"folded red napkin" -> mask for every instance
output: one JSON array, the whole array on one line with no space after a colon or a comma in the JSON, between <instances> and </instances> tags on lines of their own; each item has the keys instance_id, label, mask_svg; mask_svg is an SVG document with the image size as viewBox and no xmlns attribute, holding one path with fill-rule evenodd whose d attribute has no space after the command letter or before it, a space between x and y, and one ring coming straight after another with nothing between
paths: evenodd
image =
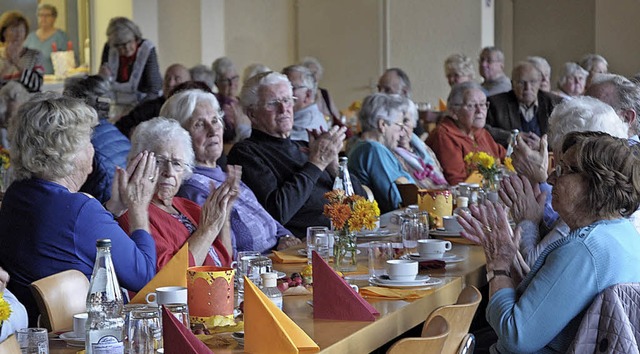
<instances>
[{"instance_id":1,"label":"folded red napkin","mask_svg":"<svg viewBox=\"0 0 640 354\"><path fill-rule=\"evenodd\" d=\"M375 315L379 315L379 312L365 300L313 250L312 260L313 272L313 308L314 318L319 319L354 321L375 321Z\"/></svg>"},{"instance_id":2,"label":"folded red napkin","mask_svg":"<svg viewBox=\"0 0 640 354\"><path fill-rule=\"evenodd\" d=\"M419 262L419 269L430 270L442 269L446 267L446 262L442 260L426 260L428 261L423 261Z\"/></svg>"},{"instance_id":3,"label":"folded red napkin","mask_svg":"<svg viewBox=\"0 0 640 354\"><path fill-rule=\"evenodd\" d=\"M162 306L163 326L163 337L164 353L177 353L192 354L213 353L209 348L192 333L190 329L186 328L184 324L177 319L166 307Z\"/></svg>"}]
</instances>

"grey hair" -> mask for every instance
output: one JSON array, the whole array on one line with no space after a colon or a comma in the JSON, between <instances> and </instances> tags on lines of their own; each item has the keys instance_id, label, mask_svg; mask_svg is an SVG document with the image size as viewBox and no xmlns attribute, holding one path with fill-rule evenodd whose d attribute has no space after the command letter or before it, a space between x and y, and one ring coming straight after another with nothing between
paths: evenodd
<instances>
[{"instance_id":1,"label":"grey hair","mask_svg":"<svg viewBox=\"0 0 640 354\"><path fill-rule=\"evenodd\" d=\"M614 102L618 104L612 104L612 107L617 111L621 109L625 110L629 109L635 111L636 117L631 128L634 133L640 132L640 86L639 86L628 79L620 75L610 74L599 74L595 75L591 83L590 90L591 90L600 85L612 85L616 94L615 100Z\"/></svg>"},{"instance_id":2,"label":"grey hair","mask_svg":"<svg viewBox=\"0 0 640 354\"><path fill-rule=\"evenodd\" d=\"M324 69L323 67L317 58L309 56L308 56L306 57L305 57L301 60L300 65L304 66L310 69L311 66L314 65L318 68L317 69L315 77L319 80L323 77Z\"/></svg>"},{"instance_id":3,"label":"grey hair","mask_svg":"<svg viewBox=\"0 0 640 354\"><path fill-rule=\"evenodd\" d=\"M191 89L178 92L168 98L161 108L160 112L160 116L172 118L178 121L183 128L188 130L189 121L195 110L198 103L203 102L208 102L216 112L217 110L222 117L222 114L219 103L214 94L197 89Z\"/></svg>"},{"instance_id":4,"label":"grey hair","mask_svg":"<svg viewBox=\"0 0 640 354\"><path fill-rule=\"evenodd\" d=\"M607 61L603 56L596 54L587 54L582 58L579 65L589 72L591 71L596 62L601 62L605 64L605 66L609 66Z\"/></svg>"},{"instance_id":5,"label":"grey hair","mask_svg":"<svg viewBox=\"0 0 640 354\"><path fill-rule=\"evenodd\" d=\"M540 80L541 80L543 75L541 71L532 63L528 61L521 61L517 63L513 66L511 78L513 83L516 79L516 77L520 78L522 74L522 71L528 68L532 68L534 72L538 74Z\"/></svg>"},{"instance_id":6,"label":"grey hair","mask_svg":"<svg viewBox=\"0 0 640 354\"><path fill-rule=\"evenodd\" d=\"M565 84L569 77L573 76L580 77L586 80L588 75L588 71L583 68L575 62L566 62L563 67L564 71L563 71L562 75L558 81L557 86L560 89Z\"/></svg>"},{"instance_id":7,"label":"grey hair","mask_svg":"<svg viewBox=\"0 0 640 354\"><path fill-rule=\"evenodd\" d=\"M530 56L526 58L526 61L532 64L537 70L541 72L541 74L545 75L549 78L551 71L551 67L547 60L545 58L538 56Z\"/></svg>"},{"instance_id":8,"label":"grey hair","mask_svg":"<svg viewBox=\"0 0 640 354\"><path fill-rule=\"evenodd\" d=\"M363 132L372 131L376 131L378 128L378 121L381 119L389 123L393 122L392 116L398 112L405 112L408 108L408 99L400 95L381 93L375 93L368 96L363 100L361 109L358 116Z\"/></svg>"},{"instance_id":9,"label":"grey hair","mask_svg":"<svg viewBox=\"0 0 640 354\"><path fill-rule=\"evenodd\" d=\"M43 4L38 5L37 9L38 13L40 10L49 10L54 18L57 18L58 16L58 12L56 7L50 4L43 3Z\"/></svg>"},{"instance_id":10,"label":"grey hair","mask_svg":"<svg viewBox=\"0 0 640 354\"><path fill-rule=\"evenodd\" d=\"M484 53L492 54L495 53L497 54L497 58L499 61L504 63L504 53L499 48L492 46L488 46L490 47L485 47L481 50L480 57Z\"/></svg>"},{"instance_id":11,"label":"grey hair","mask_svg":"<svg viewBox=\"0 0 640 354\"><path fill-rule=\"evenodd\" d=\"M128 160L132 160L136 155L144 151L147 151L156 153L163 148L167 146L179 146L178 151L183 152L183 159L187 164L183 177L183 181L187 179L192 175L192 171L195 161L195 154L193 150L190 134L183 128L177 120L163 117L157 117L139 124L133 132L131 139L131 148L128 156Z\"/></svg>"},{"instance_id":12,"label":"grey hair","mask_svg":"<svg viewBox=\"0 0 640 354\"><path fill-rule=\"evenodd\" d=\"M243 84L247 82L250 78L260 73L268 72L272 71L270 68L265 65L258 63L253 63L255 64L251 64L244 69L243 74Z\"/></svg>"},{"instance_id":13,"label":"grey hair","mask_svg":"<svg viewBox=\"0 0 640 354\"><path fill-rule=\"evenodd\" d=\"M92 130L98 123L96 111L81 100L52 92L37 93L19 108L17 116L21 119L11 119L9 127L10 146L17 147L10 152L15 177L19 180L37 177L49 180L58 179L72 174L76 167L76 158L79 149L90 142Z\"/></svg>"},{"instance_id":14,"label":"grey hair","mask_svg":"<svg viewBox=\"0 0 640 354\"><path fill-rule=\"evenodd\" d=\"M405 71L400 68L395 67L393 68L386 69L383 75L389 72L392 72L396 74L400 79L402 83L402 85L401 89L406 88L407 94L407 96L410 96L412 89L411 83L408 75Z\"/></svg>"},{"instance_id":15,"label":"grey hair","mask_svg":"<svg viewBox=\"0 0 640 354\"><path fill-rule=\"evenodd\" d=\"M133 35L136 41L140 41L142 38L142 34L138 26L131 20L125 17L113 17L109 22L107 30L107 36L109 40L109 45L112 46L120 42L124 42L130 36L128 35Z\"/></svg>"},{"instance_id":16,"label":"grey hair","mask_svg":"<svg viewBox=\"0 0 640 354\"><path fill-rule=\"evenodd\" d=\"M215 60L212 64L212 68L214 77L214 82L217 82L221 76L225 74L232 69L235 69L235 66L231 60L227 57L220 57Z\"/></svg>"},{"instance_id":17,"label":"grey hair","mask_svg":"<svg viewBox=\"0 0 640 354\"><path fill-rule=\"evenodd\" d=\"M467 82L460 83L451 87L451 90L447 99L447 107L451 108L452 107L463 103L464 96L466 92L470 90L475 89L479 90L483 92L482 87L477 82L469 81Z\"/></svg>"},{"instance_id":18,"label":"grey hair","mask_svg":"<svg viewBox=\"0 0 640 354\"><path fill-rule=\"evenodd\" d=\"M244 84L240 93L240 102L245 112L251 107L256 105L259 100L258 92L261 87L283 83L287 84L289 88L289 94L293 95L291 84L286 75L276 72L265 72L253 76Z\"/></svg>"},{"instance_id":19,"label":"grey hair","mask_svg":"<svg viewBox=\"0 0 640 354\"><path fill-rule=\"evenodd\" d=\"M407 104L406 110L413 123L414 126L417 126L419 117L418 107L412 100L407 98L406 101L406 106Z\"/></svg>"},{"instance_id":20,"label":"grey hair","mask_svg":"<svg viewBox=\"0 0 640 354\"><path fill-rule=\"evenodd\" d=\"M564 101L555 107L549 119L548 141L551 148L556 153L561 151L562 145L564 138L568 133L578 131L598 131L607 133L613 136L626 139L628 136L628 125L620 119L612 107L605 103L597 99L586 96L580 96L573 99Z\"/></svg>"},{"instance_id":21,"label":"grey hair","mask_svg":"<svg viewBox=\"0 0 640 354\"><path fill-rule=\"evenodd\" d=\"M12 117L9 116L10 112L8 112L10 103L15 102L19 106L21 105L29 99L31 95L25 87L17 81L11 80L6 83L5 85L0 88L0 126L4 127L7 123Z\"/></svg>"},{"instance_id":22,"label":"grey hair","mask_svg":"<svg viewBox=\"0 0 640 354\"><path fill-rule=\"evenodd\" d=\"M109 116L111 98L111 86L108 80L98 75L92 75L94 76L78 77L71 77L66 79L64 83L64 95L81 99L90 106L96 110L99 118L108 118Z\"/></svg>"},{"instance_id":23,"label":"grey hair","mask_svg":"<svg viewBox=\"0 0 640 354\"><path fill-rule=\"evenodd\" d=\"M292 73L296 72L301 74L302 84L305 87L311 90L312 96L314 99L317 89L317 83L313 75L312 71L308 68L304 66L300 65L293 65L283 68L282 73L288 77Z\"/></svg>"},{"instance_id":24,"label":"grey hair","mask_svg":"<svg viewBox=\"0 0 640 354\"><path fill-rule=\"evenodd\" d=\"M204 83L211 88L213 88L215 81L215 76L214 72L205 65L196 65L188 70L191 76L192 81L200 81Z\"/></svg>"},{"instance_id":25,"label":"grey hair","mask_svg":"<svg viewBox=\"0 0 640 354\"><path fill-rule=\"evenodd\" d=\"M456 53L451 55L445 59L444 65L445 75L448 69L451 69L464 75L469 76L472 80L475 74L475 70L472 62L470 58L463 54Z\"/></svg>"}]
</instances>

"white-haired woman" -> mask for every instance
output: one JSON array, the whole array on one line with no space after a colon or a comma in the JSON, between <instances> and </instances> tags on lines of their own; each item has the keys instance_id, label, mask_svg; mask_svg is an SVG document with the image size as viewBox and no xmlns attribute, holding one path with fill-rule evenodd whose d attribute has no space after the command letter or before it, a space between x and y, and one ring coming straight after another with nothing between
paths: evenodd
<instances>
[{"instance_id":1,"label":"white-haired woman","mask_svg":"<svg viewBox=\"0 0 640 354\"><path fill-rule=\"evenodd\" d=\"M241 168L228 165L229 174L227 180L211 193L201 207L190 200L176 196L183 180L191 176L195 158L189 133L175 120L161 117L141 123L132 135L130 158L141 151L150 151L155 154L159 169L158 181L149 206L149 219L150 229L156 245L158 271L181 249L185 242L189 242L189 266L207 265L229 267L232 256L232 247L229 229L229 214L238 193L238 185L241 175ZM117 220L125 230L130 214L126 213Z\"/></svg>"},{"instance_id":2,"label":"white-haired woman","mask_svg":"<svg viewBox=\"0 0 640 354\"><path fill-rule=\"evenodd\" d=\"M393 152L397 147L402 136L406 134L404 123L408 113L406 102L402 96L377 93L366 97L363 101L362 107L359 113L359 118L362 129L361 139L355 143L349 152L349 170L361 183L370 187L382 213L397 209L401 201L401 196L395 183L415 183L410 174L404 170L400 162Z\"/></svg>"},{"instance_id":3,"label":"white-haired woman","mask_svg":"<svg viewBox=\"0 0 640 354\"><path fill-rule=\"evenodd\" d=\"M110 20L107 30L108 41L105 45L102 53L100 75L111 80L118 117L125 114L140 102L158 97L162 89L162 79L159 68L155 45L149 40L142 38L142 34L138 26L132 21L124 17L115 17Z\"/></svg>"},{"instance_id":4,"label":"white-haired woman","mask_svg":"<svg viewBox=\"0 0 640 354\"><path fill-rule=\"evenodd\" d=\"M501 196L506 205L510 207L513 220L522 228L521 239L519 249L528 265L532 266L545 248L552 243L568 235L570 229L565 222L559 218L551 205L554 194L550 185L546 183L548 167L548 161L541 154L547 155L547 139L543 137L538 153L533 150L520 139L513 155L515 168L521 176L513 176L505 178L502 183L503 187L500 191ZM604 132L619 138L628 138L628 125L622 121L610 106L596 99L589 97L578 97L569 101L564 102L556 107L549 119L548 143L554 154L554 160L559 161L562 157L562 143L566 135L572 132ZM546 235L539 230L550 230ZM546 192L546 198L542 198L541 192Z\"/></svg>"},{"instance_id":5,"label":"white-haired woman","mask_svg":"<svg viewBox=\"0 0 640 354\"><path fill-rule=\"evenodd\" d=\"M564 64L563 71L560 78L557 83L558 91L552 92L566 99L570 99L582 95L585 90L586 80L589 74L587 70L584 69L576 63L572 62L568 62Z\"/></svg>"},{"instance_id":6,"label":"white-haired woman","mask_svg":"<svg viewBox=\"0 0 640 354\"><path fill-rule=\"evenodd\" d=\"M215 96L211 93L200 90L186 90L178 93L169 98L160 111L161 116L174 118L189 132L195 154L195 164L192 175L184 181L177 195L193 201L202 206L211 193L210 186L213 182L217 188L227 179L227 175L216 162L220 158L223 149L222 138L223 125L220 108ZM234 251L250 251L269 252L274 248L282 249L300 243L299 239L291 237L292 233L286 229L269 214L258 201L255 195L244 183L240 183L238 199L233 206L230 216L230 224Z\"/></svg>"},{"instance_id":7,"label":"white-haired woman","mask_svg":"<svg viewBox=\"0 0 640 354\"><path fill-rule=\"evenodd\" d=\"M447 57L444 63L444 68L445 76L449 85L453 86L460 83L474 80L474 75L475 71L472 62L470 58L463 54L456 54L451 55Z\"/></svg>"},{"instance_id":8,"label":"white-haired woman","mask_svg":"<svg viewBox=\"0 0 640 354\"><path fill-rule=\"evenodd\" d=\"M21 147L11 151L12 164L16 178L5 193L0 212L0 265L12 276L8 287L28 309L30 327L36 324L38 309L30 289L31 282L68 269L77 269L90 278L95 263L96 240L109 237L113 243L111 253L120 285L132 291L139 291L155 274L156 253L154 243L149 231L147 211L154 187L157 173L155 157L152 153L142 152L133 158L127 171L118 168L111 199L105 204L109 212L94 198L78 191L92 169L94 150L90 140L93 127L98 123L96 112L80 100L53 93L44 93L35 96L20 107L17 116L22 118L12 120L9 130L12 145ZM114 220L114 216L122 214L126 209L131 216L127 227L131 232L126 234Z\"/></svg>"},{"instance_id":9,"label":"white-haired woman","mask_svg":"<svg viewBox=\"0 0 640 354\"><path fill-rule=\"evenodd\" d=\"M588 88L595 74L604 74L608 73L608 63L606 59L602 56L597 54L586 54L580 61L580 66L585 69L589 73L586 80L585 89Z\"/></svg>"}]
</instances>

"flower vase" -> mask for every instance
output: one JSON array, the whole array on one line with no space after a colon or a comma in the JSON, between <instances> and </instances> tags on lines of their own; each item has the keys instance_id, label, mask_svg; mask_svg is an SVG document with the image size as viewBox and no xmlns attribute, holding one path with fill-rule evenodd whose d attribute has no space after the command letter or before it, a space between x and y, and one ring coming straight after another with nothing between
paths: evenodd
<instances>
[{"instance_id":1,"label":"flower vase","mask_svg":"<svg viewBox=\"0 0 640 354\"><path fill-rule=\"evenodd\" d=\"M354 271L357 269L357 260L356 255L357 251L356 234L353 232L342 230L336 230L334 234L334 268L339 271L343 272Z\"/></svg>"},{"instance_id":2,"label":"flower vase","mask_svg":"<svg viewBox=\"0 0 640 354\"><path fill-rule=\"evenodd\" d=\"M499 195L498 193L500 185L500 176L496 174L495 175L487 176L483 178L483 187L486 199L492 202L499 202Z\"/></svg>"}]
</instances>

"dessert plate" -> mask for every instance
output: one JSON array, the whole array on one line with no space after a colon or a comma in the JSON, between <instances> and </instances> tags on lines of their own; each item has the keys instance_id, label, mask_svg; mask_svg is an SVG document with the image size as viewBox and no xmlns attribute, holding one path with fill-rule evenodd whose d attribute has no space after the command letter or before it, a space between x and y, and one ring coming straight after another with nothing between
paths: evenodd
<instances>
[{"instance_id":1,"label":"dessert plate","mask_svg":"<svg viewBox=\"0 0 640 354\"><path fill-rule=\"evenodd\" d=\"M410 253L410 258L417 261L440 260L444 261L448 263L455 263L460 262L465 260L467 258L451 253L445 253L441 259L435 259L427 257L422 257L417 253Z\"/></svg>"},{"instance_id":2,"label":"dessert plate","mask_svg":"<svg viewBox=\"0 0 640 354\"><path fill-rule=\"evenodd\" d=\"M434 286L438 285L442 283L441 279L434 278L430 278L426 281L402 282L391 282L376 278L373 277L369 279L369 283L373 285L384 287L393 288L425 288Z\"/></svg>"},{"instance_id":3,"label":"dessert plate","mask_svg":"<svg viewBox=\"0 0 640 354\"><path fill-rule=\"evenodd\" d=\"M431 230L429 231L429 235L443 237L461 237L460 231L448 231L444 229L434 229L436 230Z\"/></svg>"},{"instance_id":4,"label":"dessert plate","mask_svg":"<svg viewBox=\"0 0 640 354\"><path fill-rule=\"evenodd\" d=\"M69 331L71 332L66 332L59 335L59 338L66 342L68 346L79 347L85 347L85 337L76 337L73 331Z\"/></svg>"}]
</instances>

